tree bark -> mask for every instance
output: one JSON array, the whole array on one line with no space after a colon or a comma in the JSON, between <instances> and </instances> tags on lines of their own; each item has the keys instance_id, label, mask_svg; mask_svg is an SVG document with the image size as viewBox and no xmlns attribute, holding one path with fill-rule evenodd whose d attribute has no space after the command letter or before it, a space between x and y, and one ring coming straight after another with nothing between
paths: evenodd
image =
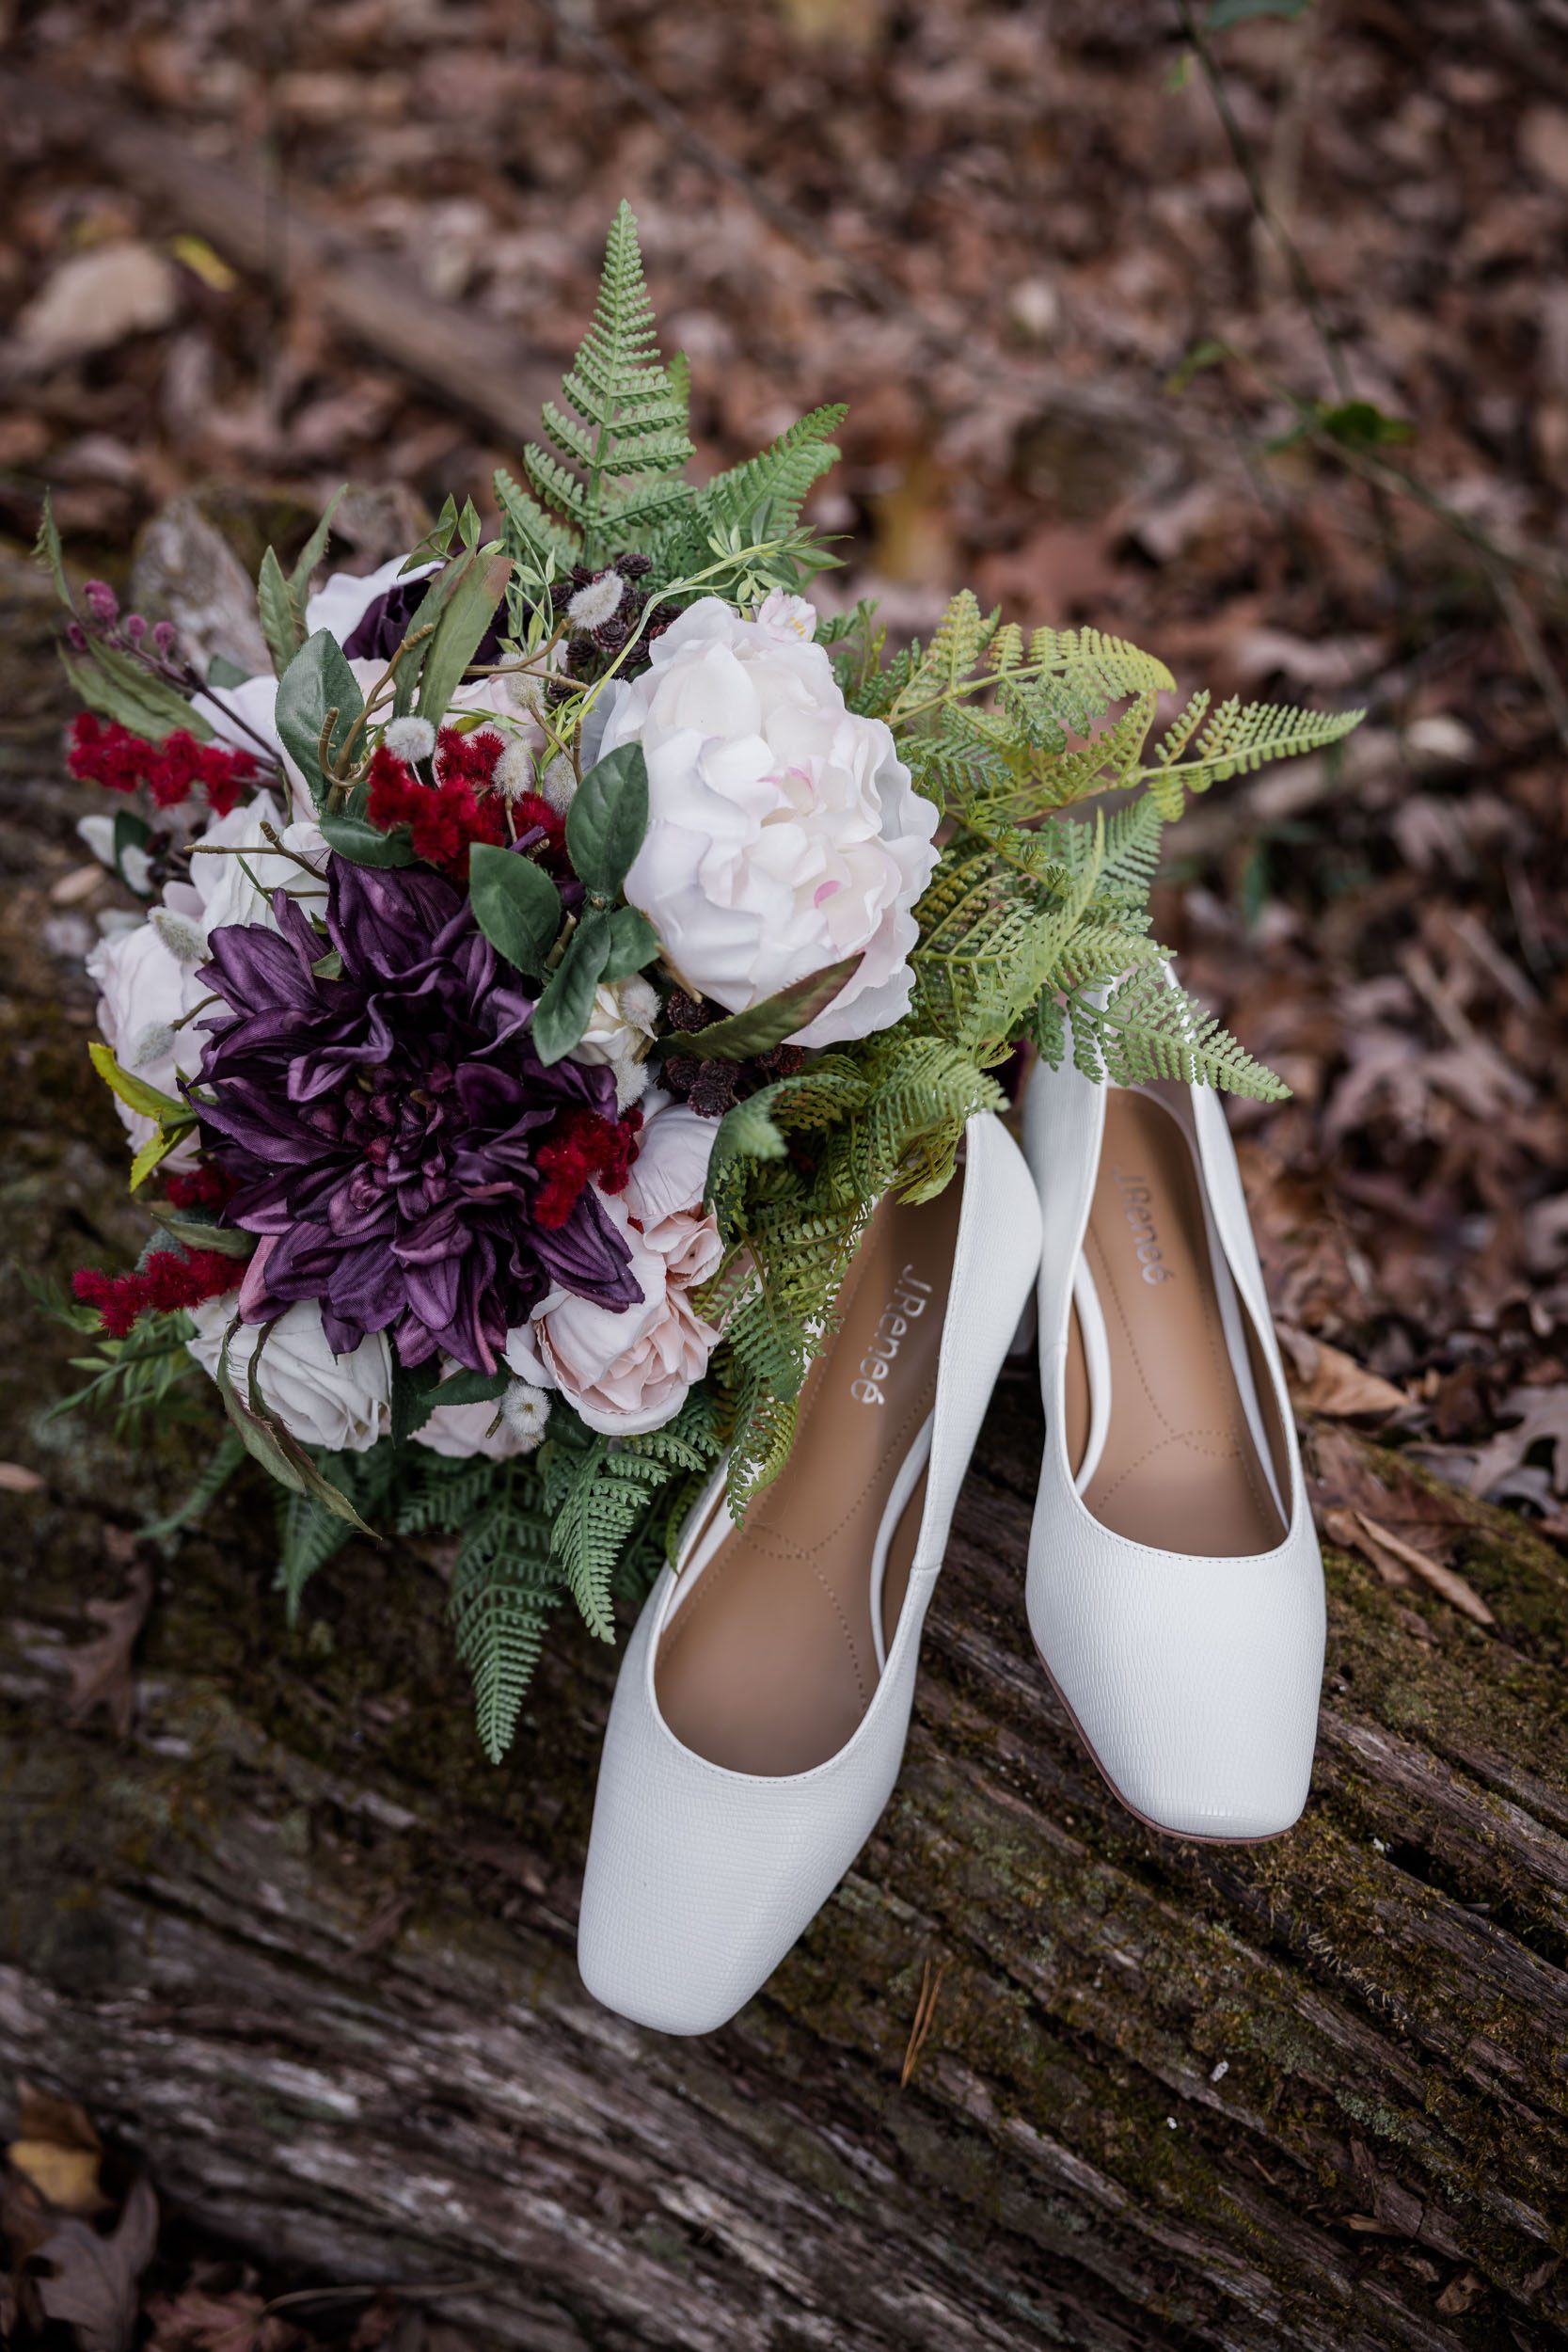
<instances>
[{"instance_id":1,"label":"tree bark","mask_svg":"<svg viewBox=\"0 0 1568 2352\"><path fill-rule=\"evenodd\" d=\"M1561 1559L1510 1516L1471 1504L1457 1563L1497 1614L1492 1630L1332 1554L1330 1654L1313 1800L1292 1835L1261 1849L1202 1849L1148 1833L1109 1799L1035 1664L1022 1617L1022 1566L1041 1426L1030 1379L1009 1375L993 1406L930 1622L908 1758L894 1802L863 1856L764 1993L721 2034L689 2043L639 2031L595 2007L575 1976L573 1929L612 1658L562 1620L510 1761L485 1765L447 1643L439 1564L361 1544L323 1575L293 1634L272 1590L267 1497L248 1485L158 1570L130 1733L66 1714L68 1656L93 1633L83 1604L124 1591L124 1550L104 1544L179 1492L179 1465L129 1459L95 1426L43 1422L70 1354L10 1278L1 1387L10 1452L43 1473L40 1492L8 1496L0 1597L0 2065L70 2092L145 2155L161 2193L207 2225L319 2279L459 2281L442 2308L484 2344L982 2352L1024 2345L1243 2347L1245 2352L1547 2345L1563 2340L1567 2082L1568 1743L1560 1677L1568 1589ZM119 1129L86 1069L90 1004L49 890L80 863L44 709L6 760L7 1141L0 1189L7 1245L30 1270L111 1257L135 1233ZM13 568L0 577L3 670L38 633L31 591ZM923 1982L938 1986L928 2037L901 2082Z\"/></svg>"}]
</instances>

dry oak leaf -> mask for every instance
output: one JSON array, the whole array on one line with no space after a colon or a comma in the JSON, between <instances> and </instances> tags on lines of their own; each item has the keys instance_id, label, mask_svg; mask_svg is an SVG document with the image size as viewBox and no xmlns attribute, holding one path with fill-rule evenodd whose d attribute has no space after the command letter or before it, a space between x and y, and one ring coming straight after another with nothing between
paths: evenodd
<instances>
[{"instance_id":1,"label":"dry oak leaf","mask_svg":"<svg viewBox=\"0 0 1568 2352\"><path fill-rule=\"evenodd\" d=\"M1290 1390L1293 1403L1300 1408L1337 1418L1373 1416L1384 1419L1411 1409L1412 1401L1403 1391L1357 1363L1351 1356L1291 1325L1276 1326L1281 1346L1288 1359Z\"/></svg>"},{"instance_id":2,"label":"dry oak leaf","mask_svg":"<svg viewBox=\"0 0 1568 2352\"><path fill-rule=\"evenodd\" d=\"M64 2218L28 2260L27 2270L45 2314L74 2328L81 2352L128 2352L137 2321L137 2282L151 2260L156 2248L158 2215L157 2200L146 2179L138 2176L131 2187L114 2233L104 2235L78 2217Z\"/></svg>"},{"instance_id":3,"label":"dry oak leaf","mask_svg":"<svg viewBox=\"0 0 1568 2352\"><path fill-rule=\"evenodd\" d=\"M98 1639L63 1653L70 1678L67 1711L71 1725L79 1726L99 1704L107 1708L116 1731L123 1738L129 1732L135 1715L135 1694L131 1668L135 1645L150 1609L154 1588L151 1569L119 1531L109 1531L104 1541L111 1556L126 1566L129 1590L120 1600L89 1599L85 1612L105 1629Z\"/></svg>"},{"instance_id":4,"label":"dry oak leaf","mask_svg":"<svg viewBox=\"0 0 1568 2352\"><path fill-rule=\"evenodd\" d=\"M244 2288L219 2295L193 2283L174 2295L153 2296L147 2307L152 2329L145 2352L290 2352L306 2340L292 2324L269 2313L261 2296Z\"/></svg>"},{"instance_id":5,"label":"dry oak leaf","mask_svg":"<svg viewBox=\"0 0 1568 2352\"><path fill-rule=\"evenodd\" d=\"M1420 1581L1478 1624L1488 1628L1497 1622L1487 1604L1461 1574L1434 1560L1357 1507L1330 1508L1323 1516L1324 1533L1342 1549L1356 1549L1369 1560L1386 1583L1398 1587Z\"/></svg>"},{"instance_id":6,"label":"dry oak leaf","mask_svg":"<svg viewBox=\"0 0 1568 2352\"><path fill-rule=\"evenodd\" d=\"M1568 1492L1568 1383L1544 1388L1514 1387L1497 1407L1499 1415L1521 1415L1518 1424L1498 1432L1477 1454L1467 1481L1472 1493L1485 1497L1509 1474L1519 1468L1535 1443L1547 1440L1553 1464L1552 1486L1557 1493Z\"/></svg>"},{"instance_id":7,"label":"dry oak leaf","mask_svg":"<svg viewBox=\"0 0 1568 2352\"><path fill-rule=\"evenodd\" d=\"M101 2211L108 2202L100 2185L101 2141L84 2108L21 2079L17 2085L18 2115L16 2136L5 2151L9 2163L55 2211L83 2216Z\"/></svg>"}]
</instances>

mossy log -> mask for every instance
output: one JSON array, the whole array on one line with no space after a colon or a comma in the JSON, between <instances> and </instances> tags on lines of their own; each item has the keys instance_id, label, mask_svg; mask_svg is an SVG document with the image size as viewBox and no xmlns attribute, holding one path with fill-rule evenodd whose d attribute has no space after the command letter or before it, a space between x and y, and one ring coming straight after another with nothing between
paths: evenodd
<instances>
[{"instance_id":1,"label":"mossy log","mask_svg":"<svg viewBox=\"0 0 1568 2352\"><path fill-rule=\"evenodd\" d=\"M295 1633L274 1589L265 1493L246 1486L158 1571L131 1730L67 1719L67 1653L94 1633L84 1605L124 1588L123 1533L177 1491L179 1464L137 1465L84 1425L43 1422L69 1354L9 1280L4 1451L40 1470L38 1493L8 1495L0 1600L0 2079L21 2073L72 2093L145 2157L164 2196L241 2243L321 2280L469 2280L444 2307L482 2344L566 2347L1089 2347L1540 2348L1563 2341L1567 2075L1568 1735L1560 1674L1568 1590L1563 1562L1513 1518L1471 1505L1458 1565L1497 1615L1493 1629L1332 1556L1330 1651L1315 1790L1301 1826L1274 1846L1227 1851L1160 1839L1111 1802L1036 1667L1022 1615L1022 1564L1041 1426L1029 1380L1010 1375L993 1406L930 1622L909 1756L892 1806L857 1867L759 1998L723 2033L689 2043L634 2030L590 2002L573 1967L574 1918L612 1656L562 1621L509 1763L484 1764L447 1641L438 1565L361 1544L323 1575ZM6 761L7 1142L0 1188L6 1245L29 1269L113 1254L134 1234L119 1131L86 1075L88 994L49 948L50 888L80 860L51 770L47 720ZM938 1988L927 2037L902 2080L922 1986Z\"/></svg>"}]
</instances>

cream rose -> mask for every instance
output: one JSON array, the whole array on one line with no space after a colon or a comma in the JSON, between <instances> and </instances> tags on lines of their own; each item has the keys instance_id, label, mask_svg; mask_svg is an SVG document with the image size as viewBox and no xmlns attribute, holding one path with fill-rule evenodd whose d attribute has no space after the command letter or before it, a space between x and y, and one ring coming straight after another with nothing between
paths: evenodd
<instances>
[{"instance_id":1,"label":"cream rose","mask_svg":"<svg viewBox=\"0 0 1568 2352\"><path fill-rule=\"evenodd\" d=\"M99 989L97 1018L100 1032L123 1069L169 1096L178 1096L180 1077L196 1075L206 1038L196 1025L177 1026L209 993L197 977L198 961L178 955L150 919L101 938L87 957L87 971ZM115 1104L133 1149L137 1151L157 1132L154 1120L130 1107L116 1095ZM195 1142L188 1136L170 1156L169 1164L179 1168L195 1156ZM190 942L172 934L179 946L200 946L201 934L197 930Z\"/></svg>"},{"instance_id":2,"label":"cream rose","mask_svg":"<svg viewBox=\"0 0 1568 2352\"><path fill-rule=\"evenodd\" d=\"M384 1332L369 1335L352 1352L336 1357L326 1342L320 1309L313 1300L292 1305L269 1330L257 1375L262 1401L288 1431L302 1443L335 1451L367 1452L388 1429L392 1366L389 1344ZM214 1379L226 1332L233 1319L236 1302L230 1297L209 1300L190 1311L197 1333L188 1344L192 1356ZM229 1345L228 1363L230 1376L243 1395L262 1326L240 1325Z\"/></svg>"},{"instance_id":3,"label":"cream rose","mask_svg":"<svg viewBox=\"0 0 1568 2352\"><path fill-rule=\"evenodd\" d=\"M659 995L648 981L637 976L617 982L603 984L596 990L588 1025L571 1057L586 1064L609 1064L615 1076L618 1109L624 1111L645 1093L648 1081L646 1058L654 1040L659 1009Z\"/></svg>"},{"instance_id":4,"label":"cream rose","mask_svg":"<svg viewBox=\"0 0 1568 2352\"><path fill-rule=\"evenodd\" d=\"M626 1241L642 1297L639 1305L615 1313L559 1290L550 1294L530 1323L509 1333L505 1353L508 1366L522 1378L561 1391L591 1428L610 1436L638 1436L663 1425L678 1412L692 1384L703 1376L720 1331L695 1312L689 1293L716 1270L723 1250L714 1219L703 1209L703 1194L716 1126L683 1105L671 1105L650 1120L625 1192L601 1198L604 1209Z\"/></svg>"},{"instance_id":5,"label":"cream rose","mask_svg":"<svg viewBox=\"0 0 1568 2352\"><path fill-rule=\"evenodd\" d=\"M806 633L816 618L805 599L771 596L752 622L712 597L689 608L653 646L649 669L636 681L610 685L589 714L583 742L585 765L631 741L641 742L650 773L650 828L626 882L626 897L649 915L686 986L738 1011L817 970L857 952L863 960L832 1004L796 1034L795 1042L814 1047L862 1037L892 1024L908 1009L912 979L907 959L918 934L912 910L935 866L936 806L914 791L886 723L849 712L826 654Z\"/></svg>"}]
</instances>

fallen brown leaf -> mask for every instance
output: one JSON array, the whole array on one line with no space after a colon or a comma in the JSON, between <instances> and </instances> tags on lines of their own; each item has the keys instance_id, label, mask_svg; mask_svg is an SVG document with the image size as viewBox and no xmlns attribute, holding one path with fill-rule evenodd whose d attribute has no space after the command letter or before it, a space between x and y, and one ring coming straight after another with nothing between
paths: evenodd
<instances>
[{"instance_id":1,"label":"fallen brown leaf","mask_svg":"<svg viewBox=\"0 0 1568 2352\"><path fill-rule=\"evenodd\" d=\"M1552 1486L1557 1493L1568 1492L1568 1383L1544 1388L1516 1387L1497 1406L1499 1415L1520 1415L1517 1423L1500 1431L1478 1453L1468 1479L1471 1492L1483 1496L1492 1492L1505 1477L1521 1466L1534 1444L1547 1440L1553 1465Z\"/></svg>"},{"instance_id":2,"label":"fallen brown leaf","mask_svg":"<svg viewBox=\"0 0 1568 2352\"><path fill-rule=\"evenodd\" d=\"M135 1697L131 1665L135 1645L150 1611L154 1591L151 1568L121 1537L109 1543L111 1554L119 1552L126 1566L130 1591L119 1600L90 1599L86 1605L87 1613L105 1629L100 1638L64 1653L70 1679L67 1710L71 1724L80 1725L96 1707L104 1705L119 1736L126 1736L134 1720Z\"/></svg>"},{"instance_id":3,"label":"fallen brown leaf","mask_svg":"<svg viewBox=\"0 0 1568 2352\"><path fill-rule=\"evenodd\" d=\"M1277 1326L1281 1346L1287 1358L1292 1401L1301 1408L1337 1418L1375 1417L1382 1419L1410 1409L1411 1401L1402 1390L1362 1366L1342 1351L1291 1325Z\"/></svg>"},{"instance_id":4,"label":"fallen brown leaf","mask_svg":"<svg viewBox=\"0 0 1568 2352\"><path fill-rule=\"evenodd\" d=\"M114 2233L103 2234L81 2218L68 2217L59 2222L28 2261L27 2271L46 2316L74 2328L81 2352L128 2352L137 2319L136 2284L156 2250L158 2203L147 2180L139 2176L133 2184Z\"/></svg>"},{"instance_id":5,"label":"fallen brown leaf","mask_svg":"<svg viewBox=\"0 0 1568 2352\"><path fill-rule=\"evenodd\" d=\"M1469 2312L1487 2293L1486 2281L1474 2270L1466 2270L1449 2283L1436 2299L1435 2310L1446 2316L1460 2315Z\"/></svg>"},{"instance_id":6,"label":"fallen brown leaf","mask_svg":"<svg viewBox=\"0 0 1568 2352\"><path fill-rule=\"evenodd\" d=\"M8 1462L0 1462L0 1491L22 1495L33 1494L42 1490L45 1482L39 1473L24 1465Z\"/></svg>"},{"instance_id":7,"label":"fallen brown leaf","mask_svg":"<svg viewBox=\"0 0 1568 2352\"><path fill-rule=\"evenodd\" d=\"M9 2164L55 2212L88 2216L108 2204L99 2183L102 2143L86 2111L74 2103L60 2098L24 2079L17 2086L18 2119L16 2135L5 2152Z\"/></svg>"},{"instance_id":8,"label":"fallen brown leaf","mask_svg":"<svg viewBox=\"0 0 1568 2352\"><path fill-rule=\"evenodd\" d=\"M148 2302L146 2314L152 2326L146 2352L289 2352L304 2341L297 2328L269 2312L261 2295L242 2289L216 2295L198 2285L188 2285L176 2295L156 2296Z\"/></svg>"},{"instance_id":9,"label":"fallen brown leaf","mask_svg":"<svg viewBox=\"0 0 1568 2352\"><path fill-rule=\"evenodd\" d=\"M1358 1508L1334 1508L1324 1514L1324 1529L1334 1542L1360 1549L1387 1583L1397 1586L1421 1581L1479 1625L1493 1626L1497 1620L1483 1599L1458 1572L1434 1560Z\"/></svg>"}]
</instances>

